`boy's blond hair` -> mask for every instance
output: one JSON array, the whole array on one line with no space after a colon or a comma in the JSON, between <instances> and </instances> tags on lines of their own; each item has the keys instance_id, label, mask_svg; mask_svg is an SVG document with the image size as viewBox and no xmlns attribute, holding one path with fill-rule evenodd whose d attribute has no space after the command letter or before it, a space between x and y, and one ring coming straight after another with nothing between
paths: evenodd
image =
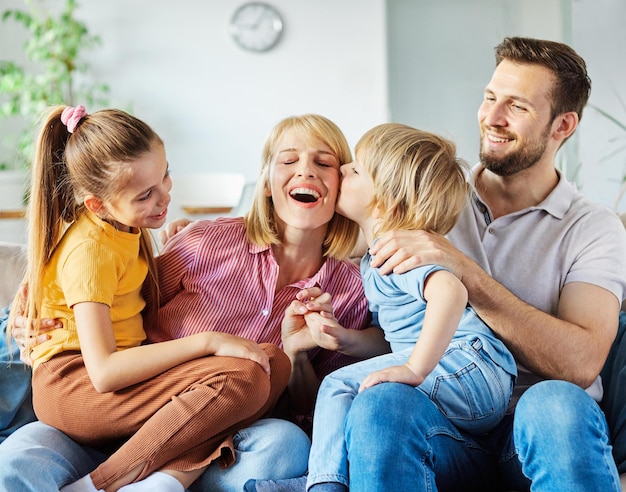
<instances>
[{"instance_id":1,"label":"boy's blond hair","mask_svg":"<svg viewBox=\"0 0 626 492\"><path fill-rule=\"evenodd\" d=\"M468 200L469 186L466 180L467 164L456 156L456 147L453 142L434 134L397 123L387 123L375 127L364 134L355 147L355 153L359 162L372 178L374 185L374 196L370 207L378 207L381 217L376 233L380 235L395 229L422 230L445 234L451 230Z\"/></svg>"}]
</instances>

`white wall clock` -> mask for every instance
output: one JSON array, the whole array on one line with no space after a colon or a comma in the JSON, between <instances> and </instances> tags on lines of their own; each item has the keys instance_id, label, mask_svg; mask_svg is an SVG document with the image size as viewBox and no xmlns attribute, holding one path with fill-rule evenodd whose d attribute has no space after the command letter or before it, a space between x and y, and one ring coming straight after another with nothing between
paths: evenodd
<instances>
[{"instance_id":1,"label":"white wall clock","mask_svg":"<svg viewBox=\"0 0 626 492\"><path fill-rule=\"evenodd\" d=\"M234 13L230 22L230 33L232 37L239 46L246 50L256 52L262 52L267 51L274 47L281 37L283 30L283 20L278 10L271 5L261 2L249 2L241 5Z\"/></svg>"}]
</instances>

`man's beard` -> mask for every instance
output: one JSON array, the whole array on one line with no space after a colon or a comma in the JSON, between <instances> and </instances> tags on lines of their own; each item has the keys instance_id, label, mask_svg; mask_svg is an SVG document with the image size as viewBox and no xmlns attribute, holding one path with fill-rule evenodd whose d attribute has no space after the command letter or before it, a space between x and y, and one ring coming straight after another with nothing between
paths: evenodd
<instances>
[{"instance_id":1,"label":"man's beard","mask_svg":"<svg viewBox=\"0 0 626 492\"><path fill-rule=\"evenodd\" d=\"M482 146L482 138L480 148L480 163L487 169L499 176L510 176L531 167L541 159L546 149L549 137L549 128L546 129L537 141L532 142L528 142L526 146L502 157L497 158L485 153Z\"/></svg>"}]
</instances>

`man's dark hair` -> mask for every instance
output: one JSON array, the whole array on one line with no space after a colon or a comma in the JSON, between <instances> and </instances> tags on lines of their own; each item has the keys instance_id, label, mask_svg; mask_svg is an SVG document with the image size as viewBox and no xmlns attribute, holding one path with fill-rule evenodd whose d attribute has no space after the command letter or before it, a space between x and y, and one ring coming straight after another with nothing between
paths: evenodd
<instances>
[{"instance_id":1,"label":"man's dark hair","mask_svg":"<svg viewBox=\"0 0 626 492\"><path fill-rule=\"evenodd\" d=\"M504 59L517 63L538 65L548 68L555 76L555 85L551 94L552 98L552 119L561 114L572 111L576 112L580 120L591 91L591 81L588 75L585 61L569 46L560 42L520 37L507 37L495 48L496 66Z\"/></svg>"}]
</instances>

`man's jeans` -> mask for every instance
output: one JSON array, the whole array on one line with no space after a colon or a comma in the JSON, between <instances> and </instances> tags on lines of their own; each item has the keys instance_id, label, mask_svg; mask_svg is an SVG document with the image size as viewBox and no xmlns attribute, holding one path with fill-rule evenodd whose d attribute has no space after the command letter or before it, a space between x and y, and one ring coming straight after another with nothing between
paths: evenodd
<instances>
[{"instance_id":1,"label":"man's jeans","mask_svg":"<svg viewBox=\"0 0 626 492\"><path fill-rule=\"evenodd\" d=\"M519 401L514 418L507 416L496 429L483 436L472 437L453 426L424 394L405 385L393 383L381 384L359 394L354 400L346 422L346 440L350 463L350 492L377 490L450 491L483 492L509 490L530 490L529 477L533 482L533 491L556 492L621 491L618 474L611 452L606 421L597 403L578 386L563 381L544 381L528 389Z\"/></svg>"}]
</instances>

